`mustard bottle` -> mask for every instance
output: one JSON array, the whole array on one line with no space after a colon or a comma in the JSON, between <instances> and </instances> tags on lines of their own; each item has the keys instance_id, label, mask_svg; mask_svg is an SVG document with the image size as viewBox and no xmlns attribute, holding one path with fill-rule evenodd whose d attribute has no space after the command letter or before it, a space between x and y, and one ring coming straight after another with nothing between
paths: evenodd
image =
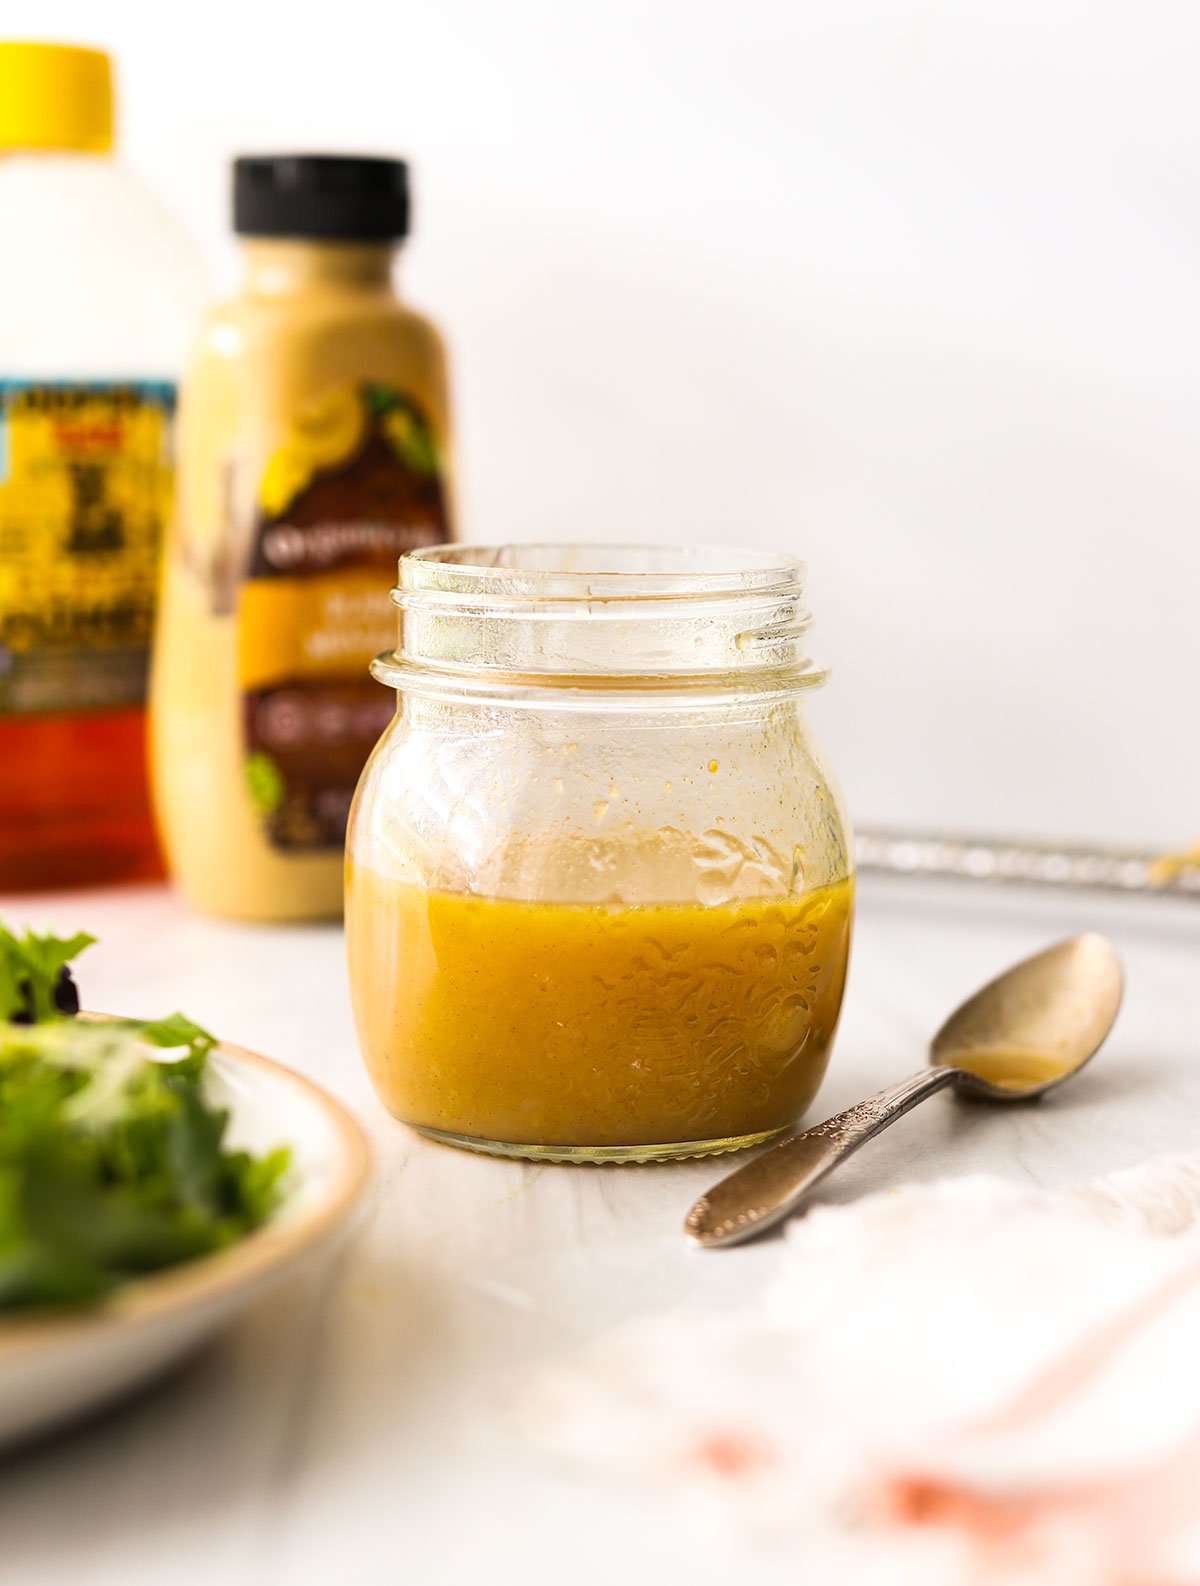
<instances>
[{"instance_id":1,"label":"mustard bottle","mask_svg":"<svg viewBox=\"0 0 1200 1586\"><path fill-rule=\"evenodd\" d=\"M448 472L449 423L445 355L436 328L399 301L393 285L394 253L409 231L407 167L396 160L321 156L239 158L234 167L234 228L242 239L243 279L239 295L209 315L181 393L177 503L166 552L151 686L151 765L156 811L170 871L186 899L198 909L233 918L279 921L337 916L342 906L342 859L347 815L358 775L395 707L389 692L367 675L370 657L394 644L395 614L388 597L400 553L451 538Z\"/></svg>"}]
</instances>

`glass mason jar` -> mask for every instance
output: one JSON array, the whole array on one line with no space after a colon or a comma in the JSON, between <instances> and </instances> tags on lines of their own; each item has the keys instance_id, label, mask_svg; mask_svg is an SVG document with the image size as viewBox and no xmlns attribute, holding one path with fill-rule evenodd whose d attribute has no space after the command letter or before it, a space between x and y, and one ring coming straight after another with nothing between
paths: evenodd
<instances>
[{"instance_id":1,"label":"glass mason jar","mask_svg":"<svg viewBox=\"0 0 1200 1586\"><path fill-rule=\"evenodd\" d=\"M824 678L806 656L802 564L785 556L698 548L531 545L424 548L400 559L398 649L373 663L375 676L398 690L398 711L361 776L348 834L346 916L352 995L360 1043L373 1081L387 1107L408 1125L439 1141L513 1156L585 1160L659 1159L732 1150L766 1140L793 1125L812 1101L824 1074L842 1000L853 911L852 859L843 807L806 727L802 696Z\"/></svg>"}]
</instances>

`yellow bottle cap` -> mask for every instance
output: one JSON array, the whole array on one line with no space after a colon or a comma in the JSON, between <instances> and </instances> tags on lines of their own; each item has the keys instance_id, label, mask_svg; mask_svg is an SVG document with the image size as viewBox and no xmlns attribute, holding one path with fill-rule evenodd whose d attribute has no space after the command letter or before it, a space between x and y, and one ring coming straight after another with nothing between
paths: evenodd
<instances>
[{"instance_id":1,"label":"yellow bottle cap","mask_svg":"<svg viewBox=\"0 0 1200 1586\"><path fill-rule=\"evenodd\" d=\"M113 89L110 57L101 51L73 46L20 42L0 42L0 149L57 150L102 153L111 149L113 142Z\"/></svg>"}]
</instances>

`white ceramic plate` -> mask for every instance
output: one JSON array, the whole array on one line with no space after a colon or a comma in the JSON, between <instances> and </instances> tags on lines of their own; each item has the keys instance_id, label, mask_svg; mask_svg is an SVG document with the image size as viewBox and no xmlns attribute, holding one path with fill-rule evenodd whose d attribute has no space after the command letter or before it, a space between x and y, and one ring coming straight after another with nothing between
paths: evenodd
<instances>
[{"instance_id":1,"label":"white ceramic plate","mask_svg":"<svg viewBox=\"0 0 1200 1586\"><path fill-rule=\"evenodd\" d=\"M300 1262L334 1243L368 1182L370 1157L364 1134L348 1113L315 1085L291 1071L251 1052L222 1044L209 1055L208 1081L211 1099L231 1112L229 1144L261 1152L284 1143L292 1149L293 1161L286 1200L269 1223L229 1249L129 1283L99 1310L0 1319L0 1447L49 1429L116 1398L176 1362Z\"/></svg>"}]
</instances>

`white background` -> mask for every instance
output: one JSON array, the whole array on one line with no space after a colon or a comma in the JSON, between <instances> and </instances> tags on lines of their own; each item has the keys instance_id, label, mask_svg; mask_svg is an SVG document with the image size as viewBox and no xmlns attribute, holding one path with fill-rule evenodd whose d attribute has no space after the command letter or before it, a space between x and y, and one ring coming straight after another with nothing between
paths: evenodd
<instances>
[{"instance_id":1,"label":"white background","mask_svg":"<svg viewBox=\"0 0 1200 1586\"><path fill-rule=\"evenodd\" d=\"M1200 747L1197 743L1200 312L1200 11L1183 0L909 0L740 0L442 0L302 6L216 0L185 7L117 0L39 0L40 35L103 44L118 55L125 152L191 230L219 274L226 266L227 159L234 153L294 149L405 153L415 164L418 211L405 284L446 329L455 358L466 536L733 540L792 548L809 559L818 655L836 668L816 717L858 818L1177 843L1200 834Z\"/></svg>"}]
</instances>

